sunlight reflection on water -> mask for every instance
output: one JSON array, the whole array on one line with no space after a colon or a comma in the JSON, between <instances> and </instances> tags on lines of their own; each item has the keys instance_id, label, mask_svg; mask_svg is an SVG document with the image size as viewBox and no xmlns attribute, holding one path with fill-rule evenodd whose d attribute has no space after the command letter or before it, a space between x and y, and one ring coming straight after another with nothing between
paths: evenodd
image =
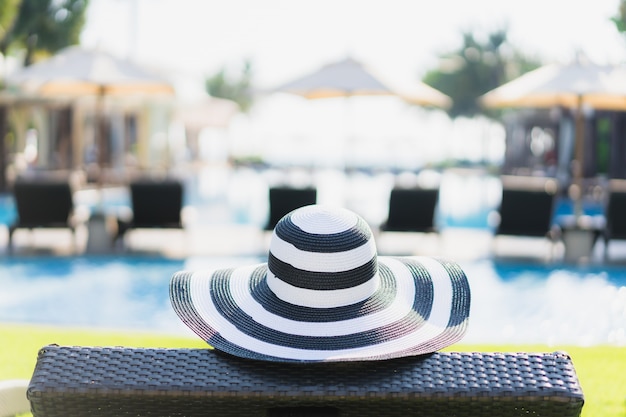
<instances>
[{"instance_id":1,"label":"sunlight reflection on water","mask_svg":"<svg viewBox=\"0 0 626 417\"><path fill-rule=\"evenodd\" d=\"M187 260L169 260L145 258L80 257L76 258L51 258L10 258L0 266L0 321L50 324L97 328L130 329L189 335L190 331L178 320L169 303L168 285L171 275L177 271L241 266L264 261L256 257L239 258L191 258ZM462 264L472 288L472 304L469 330L463 342L470 343L533 343L591 345L603 344L626 345L626 271L615 268L554 266L527 264L510 264L481 261Z\"/></svg>"},{"instance_id":2,"label":"sunlight reflection on water","mask_svg":"<svg viewBox=\"0 0 626 417\"><path fill-rule=\"evenodd\" d=\"M606 343L622 345L626 344L626 271L615 269L514 264L496 264L486 261L464 266L472 287L472 310L467 342L500 342L562 344L568 343L582 346Z\"/></svg>"}]
</instances>

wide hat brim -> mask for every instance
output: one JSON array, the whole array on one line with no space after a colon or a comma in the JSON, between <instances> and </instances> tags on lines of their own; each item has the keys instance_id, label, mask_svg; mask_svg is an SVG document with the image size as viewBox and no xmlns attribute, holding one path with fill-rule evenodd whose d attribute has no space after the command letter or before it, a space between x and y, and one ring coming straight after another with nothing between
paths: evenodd
<instances>
[{"instance_id":1,"label":"wide hat brim","mask_svg":"<svg viewBox=\"0 0 626 417\"><path fill-rule=\"evenodd\" d=\"M314 362L379 360L432 353L459 341L466 332L470 307L470 290L465 272L454 262L426 257L391 257L377 256L380 286L371 296L355 304L326 308L315 308L291 304L276 297L267 285L268 267L266 263L237 268L208 271L182 271L173 275L170 286L170 296L173 308L185 324L210 345L221 351L244 358L286 362Z\"/></svg>"}]
</instances>

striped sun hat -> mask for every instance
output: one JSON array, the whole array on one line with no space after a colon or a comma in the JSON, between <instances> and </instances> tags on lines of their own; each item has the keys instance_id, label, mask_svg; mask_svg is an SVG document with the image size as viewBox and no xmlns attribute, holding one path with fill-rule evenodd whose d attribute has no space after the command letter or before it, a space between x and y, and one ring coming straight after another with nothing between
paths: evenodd
<instances>
[{"instance_id":1,"label":"striped sun hat","mask_svg":"<svg viewBox=\"0 0 626 417\"><path fill-rule=\"evenodd\" d=\"M273 231L267 263L212 271L180 271L171 278L170 295L173 307L184 323L209 344L217 349L240 357L272 361L295 362L311 362L377 360L431 353L459 341L466 331L470 306L470 290L465 273L456 263L428 257L378 257L371 229L363 219L349 210L312 204L293 211L282 218Z\"/></svg>"}]
</instances>

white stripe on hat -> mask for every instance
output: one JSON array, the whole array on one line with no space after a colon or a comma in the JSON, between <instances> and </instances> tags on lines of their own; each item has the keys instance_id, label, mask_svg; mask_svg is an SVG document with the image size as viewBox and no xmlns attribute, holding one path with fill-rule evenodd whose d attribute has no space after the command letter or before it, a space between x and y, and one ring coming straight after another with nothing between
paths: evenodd
<instances>
[{"instance_id":1,"label":"white stripe on hat","mask_svg":"<svg viewBox=\"0 0 626 417\"><path fill-rule=\"evenodd\" d=\"M303 270L315 272L340 272L354 269L363 265L371 260L377 254L374 240L370 239L367 243L356 248L347 251L331 253L326 252L322 253L303 251L297 248L292 244L283 240L274 232L270 245L270 253L280 260L289 263L294 267Z\"/></svg>"},{"instance_id":2,"label":"white stripe on hat","mask_svg":"<svg viewBox=\"0 0 626 417\"><path fill-rule=\"evenodd\" d=\"M276 345L258 340L240 331L218 311L212 301L210 291L210 281L205 273L193 273L189 278L190 297L201 319L232 344L261 354L285 359L314 361L364 358L389 355L408 349L415 349L421 344L428 344L431 340L445 331L450 317L452 294L452 286L449 275L443 266L435 260L420 257L416 259L425 266L433 278L434 294L433 308L428 321L415 332L399 338L373 345L356 348L329 351L300 349ZM239 302L240 298L247 290L248 281L240 277L245 275L249 276L258 265L236 269L236 277L231 277L230 283L234 298ZM392 258L379 258L379 260L389 267L396 276L406 275L406 265ZM326 324L333 327L343 322L311 323L312 327L322 328ZM292 329L274 325L273 327L285 332ZM341 327L346 335L354 331ZM312 335L312 329L308 330L304 335ZM298 322L296 328L300 328L304 323ZM402 319L403 315L398 314L397 319Z\"/></svg>"},{"instance_id":3,"label":"white stripe on hat","mask_svg":"<svg viewBox=\"0 0 626 417\"><path fill-rule=\"evenodd\" d=\"M397 296L388 307L367 316L363 316L340 321L328 322L308 322L298 321L275 315L269 312L253 298L249 291L238 284L232 285L234 279L247 279L241 274L233 274L231 281L231 294L242 310L262 326L292 334L304 336L337 336L371 330L373 328L383 326L406 315L411 311L415 295L415 289L410 279L402 279L397 283L398 289ZM326 298L321 291L315 291L319 293L313 298ZM408 272L405 267L404 276Z\"/></svg>"},{"instance_id":4,"label":"white stripe on hat","mask_svg":"<svg viewBox=\"0 0 626 417\"><path fill-rule=\"evenodd\" d=\"M298 227L305 232L317 234L333 234L343 232L355 226L358 222L358 218L356 214L346 209L320 205L306 206L299 209L295 212L291 213L290 220Z\"/></svg>"}]
</instances>

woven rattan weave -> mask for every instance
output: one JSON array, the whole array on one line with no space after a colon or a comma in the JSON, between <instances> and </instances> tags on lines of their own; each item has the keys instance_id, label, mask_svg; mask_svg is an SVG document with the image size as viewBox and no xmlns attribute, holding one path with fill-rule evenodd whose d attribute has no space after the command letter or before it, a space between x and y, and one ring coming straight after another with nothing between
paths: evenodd
<instances>
[{"instance_id":1,"label":"woven rattan weave","mask_svg":"<svg viewBox=\"0 0 626 417\"><path fill-rule=\"evenodd\" d=\"M566 353L436 353L426 356L374 362L353 362L313 364L290 364L256 361L237 358L206 349L170 349L67 347L51 345L41 349L28 393L34 416L255 416L401 416L579 416L583 405L583 394L571 360Z\"/></svg>"}]
</instances>

